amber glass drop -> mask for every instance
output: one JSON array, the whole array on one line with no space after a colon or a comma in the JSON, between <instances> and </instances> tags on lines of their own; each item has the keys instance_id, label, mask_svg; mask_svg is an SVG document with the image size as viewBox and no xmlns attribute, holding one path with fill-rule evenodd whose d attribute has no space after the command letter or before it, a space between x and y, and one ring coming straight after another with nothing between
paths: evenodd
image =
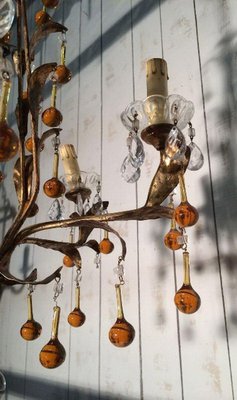
<instances>
[{"instance_id":1,"label":"amber glass drop","mask_svg":"<svg viewBox=\"0 0 237 400\"><path fill-rule=\"evenodd\" d=\"M187 285L183 284L183 286L179 289L175 295L174 300L175 304L179 311L180 311L187 314L191 314L196 312L199 308L201 304L201 300L200 297L197 292L195 292L191 285Z\"/></svg>"},{"instance_id":2,"label":"amber glass drop","mask_svg":"<svg viewBox=\"0 0 237 400\"><path fill-rule=\"evenodd\" d=\"M3 182L4 178L4 176L2 172L0 170L0 183Z\"/></svg>"},{"instance_id":3,"label":"amber glass drop","mask_svg":"<svg viewBox=\"0 0 237 400\"><path fill-rule=\"evenodd\" d=\"M34 320L33 316L32 299L32 295L28 294L27 298L28 310L28 320L23 325L21 328L20 333L23 339L29 341L35 340L36 339L40 336L42 329L41 325L37 322Z\"/></svg>"},{"instance_id":4,"label":"amber glass drop","mask_svg":"<svg viewBox=\"0 0 237 400\"><path fill-rule=\"evenodd\" d=\"M184 227L193 226L198 220L199 216L198 212L195 207L194 207L187 202L189 201L184 201L186 202L181 202L179 206L175 209L175 219L177 223L180 227Z\"/></svg>"},{"instance_id":5,"label":"amber glass drop","mask_svg":"<svg viewBox=\"0 0 237 400\"><path fill-rule=\"evenodd\" d=\"M56 8L58 6L59 2L59 0L42 0L43 5L48 8Z\"/></svg>"},{"instance_id":6,"label":"amber glass drop","mask_svg":"<svg viewBox=\"0 0 237 400\"><path fill-rule=\"evenodd\" d=\"M164 240L165 245L170 249L175 251L176 250L180 249L182 246L183 245L178 243L178 239L182 237L182 233L175 228L176 229L170 229L170 231L165 235Z\"/></svg>"},{"instance_id":7,"label":"amber glass drop","mask_svg":"<svg viewBox=\"0 0 237 400\"><path fill-rule=\"evenodd\" d=\"M52 326L52 331L51 338L49 341L42 349L39 356L40 363L46 368L51 369L59 367L64 361L66 357L66 352L63 346L58 339L58 329L60 314L60 309L57 305L55 308L54 306L54 314Z\"/></svg>"},{"instance_id":8,"label":"amber glass drop","mask_svg":"<svg viewBox=\"0 0 237 400\"><path fill-rule=\"evenodd\" d=\"M73 311L68 315L68 322L71 326L75 327L79 327L83 325L86 319L86 318L85 314L81 311L80 306L80 287L76 287L75 294L75 307Z\"/></svg>"},{"instance_id":9,"label":"amber glass drop","mask_svg":"<svg viewBox=\"0 0 237 400\"><path fill-rule=\"evenodd\" d=\"M35 21L37 25L41 25L51 20L51 17L50 16L46 11L42 9L43 10L38 11L35 15Z\"/></svg>"},{"instance_id":10,"label":"amber glass drop","mask_svg":"<svg viewBox=\"0 0 237 400\"><path fill-rule=\"evenodd\" d=\"M70 81L72 76L71 72L66 66L62 64L63 65L58 65L55 70L54 74L54 78L57 82L57 83L61 84L65 84Z\"/></svg>"},{"instance_id":11,"label":"amber glass drop","mask_svg":"<svg viewBox=\"0 0 237 400\"><path fill-rule=\"evenodd\" d=\"M196 312L199 308L201 304L201 300L197 292L192 288L190 280L190 272L189 257L189 253L185 251L183 254L184 279L184 281L182 286L176 293L174 299L175 304L179 311L180 311L186 314L191 314Z\"/></svg>"},{"instance_id":12,"label":"amber glass drop","mask_svg":"<svg viewBox=\"0 0 237 400\"><path fill-rule=\"evenodd\" d=\"M6 162L8 161L16 155L18 151L19 141L17 136L13 130L8 126L7 122L0 122L0 162Z\"/></svg>"},{"instance_id":13,"label":"amber glass drop","mask_svg":"<svg viewBox=\"0 0 237 400\"><path fill-rule=\"evenodd\" d=\"M36 339L40 336L42 329L41 325L37 322L33 320L27 320L25 324L21 327L20 333L22 337L24 340L31 341Z\"/></svg>"},{"instance_id":14,"label":"amber glass drop","mask_svg":"<svg viewBox=\"0 0 237 400\"><path fill-rule=\"evenodd\" d=\"M79 327L83 325L86 319L86 317L84 313L79 309L78 308L74 308L74 309L68 316L68 322L71 326L75 327Z\"/></svg>"},{"instance_id":15,"label":"amber glass drop","mask_svg":"<svg viewBox=\"0 0 237 400\"><path fill-rule=\"evenodd\" d=\"M31 153L33 152L33 144L32 139L31 137L27 139L25 143L25 146L27 150ZM44 148L44 144L42 144L40 150L41 152Z\"/></svg>"},{"instance_id":16,"label":"amber glass drop","mask_svg":"<svg viewBox=\"0 0 237 400\"><path fill-rule=\"evenodd\" d=\"M38 205L35 203L32 208L29 214L28 215L29 218L33 217L38 213L39 209ZM26 203L27 206L28 202L28 200Z\"/></svg>"},{"instance_id":17,"label":"amber glass drop","mask_svg":"<svg viewBox=\"0 0 237 400\"><path fill-rule=\"evenodd\" d=\"M69 256L65 255L63 259L63 262L64 266L68 267L69 268L73 267L75 265L73 261Z\"/></svg>"},{"instance_id":18,"label":"amber glass drop","mask_svg":"<svg viewBox=\"0 0 237 400\"><path fill-rule=\"evenodd\" d=\"M42 119L43 123L49 127L56 127L60 125L63 119L62 115L60 111L54 107L49 107L49 108L45 110L42 114Z\"/></svg>"},{"instance_id":19,"label":"amber glass drop","mask_svg":"<svg viewBox=\"0 0 237 400\"><path fill-rule=\"evenodd\" d=\"M51 179L45 182L43 188L44 192L48 197L55 198L59 198L65 191L65 187L64 185L59 179L55 178L51 178Z\"/></svg>"},{"instance_id":20,"label":"amber glass drop","mask_svg":"<svg viewBox=\"0 0 237 400\"><path fill-rule=\"evenodd\" d=\"M99 246L100 252L104 254L108 254L112 252L114 248L114 244L108 239L104 239L100 242Z\"/></svg>"},{"instance_id":21,"label":"amber glass drop","mask_svg":"<svg viewBox=\"0 0 237 400\"><path fill-rule=\"evenodd\" d=\"M109 332L109 339L111 343L117 347L126 347L132 343L134 339L135 335L135 331L132 325L129 322L128 323L124 317L121 295L121 290L120 285L115 285L116 290L117 306L117 319L115 323L111 328Z\"/></svg>"}]
</instances>

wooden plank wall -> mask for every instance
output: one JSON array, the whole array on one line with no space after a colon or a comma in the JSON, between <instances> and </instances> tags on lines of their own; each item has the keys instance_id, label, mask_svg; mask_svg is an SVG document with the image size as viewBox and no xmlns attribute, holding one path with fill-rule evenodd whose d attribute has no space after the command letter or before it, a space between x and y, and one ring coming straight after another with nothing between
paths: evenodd
<instances>
[{"instance_id":1,"label":"wooden plank wall","mask_svg":"<svg viewBox=\"0 0 237 400\"><path fill-rule=\"evenodd\" d=\"M34 315L44 328L38 341L26 344L19 335L19 329L26 319L26 289L17 288L1 290L0 313L1 340L0 345L0 369L6 374L8 387L5 399L94 400L122 399L161 400L234 400L237 395L237 328L236 295L237 290L236 257L236 109L237 90L236 65L236 51L237 33L236 26L237 4L235 0L66 0L54 13L54 18L69 27L67 55L67 62L73 73L72 81L60 89L58 104L64 115L61 143L73 143L78 152L80 168L84 171L96 171L102 177L102 197L110 202L109 211L116 211L135 208L144 204L148 188L160 159L154 148L145 145L146 158L140 180L135 184L128 184L120 177L120 166L126 155L126 130L120 122L120 113L133 99L142 99L146 96L145 73L146 59L163 56L168 62L169 76L169 93L177 93L194 102L196 111L193 122L197 135L194 140L204 153L205 165L197 172L187 171L186 180L189 201L198 208L200 215L198 224L188 230L192 283L202 300L201 308L196 314L188 316L178 313L173 303L174 292L182 283L182 252L173 254L163 246L163 237L170 227L168 221L122 222L112 224L126 240L128 251L125 265L127 282L123 290L125 318L135 327L136 335L133 345L123 349L113 348L108 339L108 331L116 319L115 286L116 279L113 272L120 254L120 245L116 238L112 238L116 248L111 255L102 256L101 268L95 269L94 254L89 250L83 250L83 278L81 284L81 306L87 318L84 327L72 330L67 323L67 316L74 306L74 273L68 269L63 270L64 291L58 302L62 307L59 337L67 352L66 362L56 370L46 370L38 363L38 354L43 345L49 340L53 305L53 285L36 289L34 296ZM38 248L18 248L12 260L11 271L23 277L33 266L39 268L39 278L61 265L61 255ZM9 173L13 163L3 166L7 178L0 188L1 236L12 221L6 212L16 205ZM37 53L35 64L58 60L60 45L56 35L52 35ZM42 154L42 182L50 178L52 167L52 147L50 141ZM41 192L39 200L40 211L33 222L45 220L51 202ZM70 232L44 232L47 238L63 240ZM35 11L40 8L40 1L33 1L28 8L31 27ZM49 107L49 87L45 92L42 108ZM13 86L11 109L15 106L16 90ZM66 214L70 213L74 207L65 203ZM99 240L103 233L97 232L94 236Z\"/></svg>"}]
</instances>

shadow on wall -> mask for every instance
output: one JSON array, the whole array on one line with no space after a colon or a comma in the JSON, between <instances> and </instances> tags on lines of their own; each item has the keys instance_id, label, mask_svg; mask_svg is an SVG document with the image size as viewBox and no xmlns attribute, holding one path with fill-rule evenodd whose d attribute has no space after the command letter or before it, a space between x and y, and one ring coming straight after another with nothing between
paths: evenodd
<instances>
[{"instance_id":1,"label":"shadow on wall","mask_svg":"<svg viewBox=\"0 0 237 400\"><path fill-rule=\"evenodd\" d=\"M12 398L12 396L24 396L24 398L34 400L64 400L70 398L70 400L117 400L115 399L124 400L128 398L125 396L121 396L120 394L114 395L107 393L99 393L95 391L89 390L85 388L80 388L73 385L69 385L62 383L43 380L28 375L26 381L24 375L17 373L2 370L2 371L6 378L7 384L6 400ZM129 397L130 400L135 400L135 398L133 399ZM26 393L22 394L24 390Z\"/></svg>"}]
</instances>

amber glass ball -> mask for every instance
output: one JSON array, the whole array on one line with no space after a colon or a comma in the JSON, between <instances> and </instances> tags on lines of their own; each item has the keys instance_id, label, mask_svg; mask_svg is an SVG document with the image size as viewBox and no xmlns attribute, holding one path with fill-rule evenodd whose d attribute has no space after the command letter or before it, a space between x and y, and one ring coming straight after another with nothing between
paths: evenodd
<instances>
[{"instance_id":1,"label":"amber glass ball","mask_svg":"<svg viewBox=\"0 0 237 400\"><path fill-rule=\"evenodd\" d=\"M31 341L36 339L40 336L42 329L41 325L37 322L33 320L28 320L21 328L20 333L21 335L24 340Z\"/></svg>"},{"instance_id":2,"label":"amber glass ball","mask_svg":"<svg viewBox=\"0 0 237 400\"><path fill-rule=\"evenodd\" d=\"M48 8L56 8L58 6L59 2L59 0L42 0L43 5Z\"/></svg>"},{"instance_id":3,"label":"amber glass ball","mask_svg":"<svg viewBox=\"0 0 237 400\"><path fill-rule=\"evenodd\" d=\"M84 313L78 308L75 308L68 316L68 322L71 326L75 327L79 327L83 325L86 319L86 317Z\"/></svg>"},{"instance_id":4,"label":"amber glass ball","mask_svg":"<svg viewBox=\"0 0 237 400\"><path fill-rule=\"evenodd\" d=\"M29 214L28 215L29 218L33 217L38 213L39 209L38 205L35 203L32 208ZM28 202L28 200L26 203L27 206Z\"/></svg>"},{"instance_id":5,"label":"amber glass ball","mask_svg":"<svg viewBox=\"0 0 237 400\"><path fill-rule=\"evenodd\" d=\"M7 162L17 154L19 145L19 140L15 132L10 128L6 122L0 122L0 162Z\"/></svg>"},{"instance_id":6,"label":"amber glass ball","mask_svg":"<svg viewBox=\"0 0 237 400\"><path fill-rule=\"evenodd\" d=\"M3 182L4 178L4 176L2 172L0 170L0 183Z\"/></svg>"},{"instance_id":7,"label":"amber glass ball","mask_svg":"<svg viewBox=\"0 0 237 400\"><path fill-rule=\"evenodd\" d=\"M25 147L31 154L33 151L33 146L32 139L31 137L27 139L25 143ZM44 148L44 144L42 144L40 150L41 152Z\"/></svg>"},{"instance_id":8,"label":"amber glass ball","mask_svg":"<svg viewBox=\"0 0 237 400\"><path fill-rule=\"evenodd\" d=\"M100 252L104 254L108 254L112 252L114 248L114 244L108 239L104 238L100 243L99 246Z\"/></svg>"},{"instance_id":9,"label":"amber glass ball","mask_svg":"<svg viewBox=\"0 0 237 400\"><path fill-rule=\"evenodd\" d=\"M50 127L56 127L60 125L63 119L62 115L60 111L54 107L49 107L49 108L45 110L42 114L42 120L44 124Z\"/></svg>"},{"instance_id":10,"label":"amber glass ball","mask_svg":"<svg viewBox=\"0 0 237 400\"><path fill-rule=\"evenodd\" d=\"M58 65L55 70L53 77L59 84L65 84L71 80L72 75L70 70L64 65Z\"/></svg>"},{"instance_id":11,"label":"amber glass ball","mask_svg":"<svg viewBox=\"0 0 237 400\"><path fill-rule=\"evenodd\" d=\"M64 266L68 267L69 268L73 267L75 265L73 261L69 256L65 255L63 259L63 262Z\"/></svg>"},{"instance_id":12,"label":"amber glass ball","mask_svg":"<svg viewBox=\"0 0 237 400\"><path fill-rule=\"evenodd\" d=\"M47 22L51 19L50 15L45 11L43 10L38 11L35 15L35 21L37 25L41 25Z\"/></svg>"},{"instance_id":13,"label":"amber glass ball","mask_svg":"<svg viewBox=\"0 0 237 400\"><path fill-rule=\"evenodd\" d=\"M63 346L59 341L58 339L51 339L42 349L39 356L40 363L41 363L43 367L50 369L56 368L60 366L64 361L66 357L66 352Z\"/></svg>"},{"instance_id":14,"label":"amber glass ball","mask_svg":"<svg viewBox=\"0 0 237 400\"><path fill-rule=\"evenodd\" d=\"M129 323L124 319L117 319L116 323L113 325L109 332L109 339L111 343L117 347L125 347L129 345L133 342L135 335L135 331L132 325Z\"/></svg>"},{"instance_id":15,"label":"amber glass ball","mask_svg":"<svg viewBox=\"0 0 237 400\"><path fill-rule=\"evenodd\" d=\"M183 285L177 292L175 295L174 300L175 304L179 311L180 311L186 314L191 314L196 312L199 308L201 304L201 300L198 294L198 293L195 292L191 286L192 285Z\"/></svg>"},{"instance_id":16,"label":"amber glass ball","mask_svg":"<svg viewBox=\"0 0 237 400\"><path fill-rule=\"evenodd\" d=\"M51 178L51 179L45 182L43 188L44 192L48 197L55 198L59 198L65 191L65 187L64 185L59 179L55 178Z\"/></svg>"},{"instance_id":17,"label":"amber glass ball","mask_svg":"<svg viewBox=\"0 0 237 400\"><path fill-rule=\"evenodd\" d=\"M164 240L164 244L170 249L175 251L176 250L180 249L182 246L183 245L178 243L178 238L180 238L182 237L182 233L176 229L170 229L170 231L165 235Z\"/></svg>"},{"instance_id":18,"label":"amber glass ball","mask_svg":"<svg viewBox=\"0 0 237 400\"><path fill-rule=\"evenodd\" d=\"M175 219L177 223L180 227L186 227L195 225L198 220L199 216L198 212L195 207L194 207L191 205L186 201L187 202L181 202L179 206L175 209Z\"/></svg>"}]
</instances>

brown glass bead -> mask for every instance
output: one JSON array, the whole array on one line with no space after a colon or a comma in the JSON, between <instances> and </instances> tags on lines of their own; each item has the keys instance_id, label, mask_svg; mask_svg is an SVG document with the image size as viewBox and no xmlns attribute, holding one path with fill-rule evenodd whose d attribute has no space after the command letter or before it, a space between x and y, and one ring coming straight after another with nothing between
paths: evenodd
<instances>
[{"instance_id":1,"label":"brown glass bead","mask_svg":"<svg viewBox=\"0 0 237 400\"><path fill-rule=\"evenodd\" d=\"M57 82L57 83L61 84L65 84L71 80L72 75L70 70L64 65L58 65L55 70L53 77Z\"/></svg>"},{"instance_id":2,"label":"brown glass bead","mask_svg":"<svg viewBox=\"0 0 237 400\"><path fill-rule=\"evenodd\" d=\"M124 319L117 319L115 323L112 327L109 332L109 339L113 345L114 344L117 347L125 347L129 345L133 342L135 335L135 331L132 325L129 323L123 318Z\"/></svg>"},{"instance_id":3,"label":"brown glass bead","mask_svg":"<svg viewBox=\"0 0 237 400\"><path fill-rule=\"evenodd\" d=\"M35 21L37 25L41 25L51 20L51 18L49 14L45 11L43 9L39 11L35 14Z\"/></svg>"},{"instance_id":4,"label":"brown glass bead","mask_svg":"<svg viewBox=\"0 0 237 400\"><path fill-rule=\"evenodd\" d=\"M50 339L50 340L42 349L39 356L40 363L41 363L43 367L50 369L56 368L60 366L64 361L66 357L66 352L63 346L59 341L57 338L55 339Z\"/></svg>"},{"instance_id":5,"label":"brown glass bead","mask_svg":"<svg viewBox=\"0 0 237 400\"><path fill-rule=\"evenodd\" d=\"M59 179L55 178L51 178L51 179L45 182L43 188L44 192L48 197L55 198L59 198L65 191L65 187L64 185Z\"/></svg>"},{"instance_id":6,"label":"brown glass bead","mask_svg":"<svg viewBox=\"0 0 237 400\"><path fill-rule=\"evenodd\" d=\"M182 237L182 233L176 229L170 229L170 231L165 235L164 240L164 244L170 249L175 251L176 250L180 249L182 246L183 245L178 243L178 238Z\"/></svg>"},{"instance_id":7,"label":"brown glass bead","mask_svg":"<svg viewBox=\"0 0 237 400\"><path fill-rule=\"evenodd\" d=\"M63 119L62 115L60 111L54 107L49 107L49 108L45 110L42 114L42 120L44 124L50 127L56 127L60 125Z\"/></svg>"},{"instance_id":8,"label":"brown glass bead","mask_svg":"<svg viewBox=\"0 0 237 400\"><path fill-rule=\"evenodd\" d=\"M86 317L84 313L78 308L74 308L74 309L68 316L68 322L71 326L75 327L79 327L83 325L86 319Z\"/></svg>"},{"instance_id":9,"label":"brown glass bead","mask_svg":"<svg viewBox=\"0 0 237 400\"><path fill-rule=\"evenodd\" d=\"M11 33L9 32L7 33L3 36L1 40L2 42L7 44L8 43L9 43L11 37Z\"/></svg>"},{"instance_id":10,"label":"brown glass bead","mask_svg":"<svg viewBox=\"0 0 237 400\"><path fill-rule=\"evenodd\" d=\"M2 172L0 170L0 183L3 182L4 178L5 178Z\"/></svg>"},{"instance_id":11,"label":"brown glass bead","mask_svg":"<svg viewBox=\"0 0 237 400\"><path fill-rule=\"evenodd\" d=\"M191 314L196 312L199 308L201 304L201 300L198 294L194 290L191 285L186 285L184 284L177 292L175 295L174 300L175 304L179 311L180 311L186 314Z\"/></svg>"},{"instance_id":12,"label":"brown glass bead","mask_svg":"<svg viewBox=\"0 0 237 400\"><path fill-rule=\"evenodd\" d=\"M19 145L19 140L15 132L10 128L6 122L0 122L0 162L7 162L17 154Z\"/></svg>"},{"instance_id":13,"label":"brown glass bead","mask_svg":"<svg viewBox=\"0 0 237 400\"><path fill-rule=\"evenodd\" d=\"M29 214L28 215L29 218L33 217L38 213L39 209L38 205L35 203L32 208ZM26 203L27 206L28 202L28 200Z\"/></svg>"},{"instance_id":14,"label":"brown glass bead","mask_svg":"<svg viewBox=\"0 0 237 400\"><path fill-rule=\"evenodd\" d=\"M109 239L105 238L100 242L99 246L100 252L104 254L108 254L112 252L114 248L114 245Z\"/></svg>"},{"instance_id":15,"label":"brown glass bead","mask_svg":"<svg viewBox=\"0 0 237 400\"><path fill-rule=\"evenodd\" d=\"M69 268L73 267L75 265L73 261L69 256L65 255L63 259L63 262L64 266L68 267Z\"/></svg>"},{"instance_id":16,"label":"brown glass bead","mask_svg":"<svg viewBox=\"0 0 237 400\"><path fill-rule=\"evenodd\" d=\"M58 6L59 2L59 0L42 0L43 5L48 8L56 8Z\"/></svg>"},{"instance_id":17,"label":"brown glass bead","mask_svg":"<svg viewBox=\"0 0 237 400\"><path fill-rule=\"evenodd\" d=\"M194 207L191 205L186 201L187 202L181 202L179 206L175 209L175 219L177 223L180 227L184 227L193 226L198 220L199 216L198 212L195 207Z\"/></svg>"},{"instance_id":18,"label":"brown glass bead","mask_svg":"<svg viewBox=\"0 0 237 400\"><path fill-rule=\"evenodd\" d=\"M32 139L31 137L27 139L25 143L25 146L27 150L31 153L33 152L33 146ZM42 144L40 150L41 152L44 148L44 144Z\"/></svg>"},{"instance_id":19,"label":"brown glass bead","mask_svg":"<svg viewBox=\"0 0 237 400\"><path fill-rule=\"evenodd\" d=\"M36 339L40 336L42 329L41 325L37 322L33 320L28 320L21 328L20 333L21 335L24 340L31 341Z\"/></svg>"}]
</instances>

